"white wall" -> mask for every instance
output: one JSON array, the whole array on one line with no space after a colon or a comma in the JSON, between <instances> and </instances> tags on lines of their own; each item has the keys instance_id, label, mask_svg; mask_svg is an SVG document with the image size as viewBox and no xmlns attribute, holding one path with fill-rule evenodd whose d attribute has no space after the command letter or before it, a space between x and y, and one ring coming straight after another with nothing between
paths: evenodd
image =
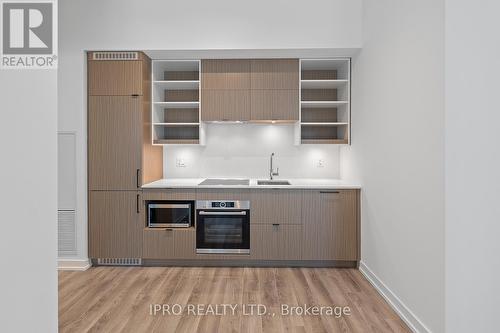
<instances>
[{"instance_id":1,"label":"white wall","mask_svg":"<svg viewBox=\"0 0 500 333\"><path fill-rule=\"evenodd\" d=\"M164 178L242 177L259 178L268 179L270 154L275 151L274 168L278 167L280 175L275 179L298 178L339 178L339 147L328 145L306 145L294 146L294 125L238 125L210 124L206 126L207 139L206 146L165 146L164 151ZM182 159L185 163L186 167L176 167L177 159ZM323 160L323 167L318 167L318 160Z\"/></svg>"},{"instance_id":2,"label":"white wall","mask_svg":"<svg viewBox=\"0 0 500 333\"><path fill-rule=\"evenodd\" d=\"M500 134L500 101L498 97L498 79L500 75L500 51L498 14L500 10L500 2L493 0L482 1L478 3L462 0L446 0L446 191L446 331L451 333L472 332L497 332L499 324L498 312L500 301L500 261L498 257L500 253L500 206L498 202L500 189L500 158L499 154Z\"/></svg>"},{"instance_id":3,"label":"white wall","mask_svg":"<svg viewBox=\"0 0 500 333\"><path fill-rule=\"evenodd\" d=\"M57 208L57 78L55 70L0 70L0 151L2 152L0 208L1 216L0 251L2 255L2 269L0 277L0 323L2 332L57 332L57 273L56 266L57 244L56 212Z\"/></svg>"},{"instance_id":4,"label":"white wall","mask_svg":"<svg viewBox=\"0 0 500 333\"><path fill-rule=\"evenodd\" d=\"M298 49L302 48L317 49L319 53L325 48L359 48L361 44L361 0L312 0L305 3L301 1L272 1L260 0L243 2L230 0L200 1L191 0L177 1L154 0L150 1L118 0L79 0L75 1L62 1L59 5L60 48L59 53L59 131L76 131L77 141L77 188L78 258L83 259L87 258L86 165L86 91L84 50L130 50L243 49ZM306 53L314 54L314 50Z\"/></svg>"},{"instance_id":5,"label":"white wall","mask_svg":"<svg viewBox=\"0 0 500 333\"><path fill-rule=\"evenodd\" d=\"M386 0L365 0L363 7L363 48L359 56L353 60L352 113L352 146L342 151L342 177L358 179L362 185L362 256L363 268L384 284L383 289L402 310L415 328L421 331L428 329L434 332L444 332L444 68L444 2L433 0L414 1Z\"/></svg>"}]
</instances>

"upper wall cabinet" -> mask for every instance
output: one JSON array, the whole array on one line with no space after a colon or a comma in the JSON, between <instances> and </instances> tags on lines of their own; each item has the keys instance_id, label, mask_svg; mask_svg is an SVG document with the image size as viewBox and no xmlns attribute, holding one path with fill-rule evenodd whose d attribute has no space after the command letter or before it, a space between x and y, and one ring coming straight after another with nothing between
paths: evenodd
<instances>
[{"instance_id":1,"label":"upper wall cabinet","mask_svg":"<svg viewBox=\"0 0 500 333\"><path fill-rule=\"evenodd\" d=\"M299 63L298 59L253 59L251 62L251 67L250 84L252 90L259 89L287 89L298 90L299 84Z\"/></svg>"},{"instance_id":2,"label":"upper wall cabinet","mask_svg":"<svg viewBox=\"0 0 500 333\"><path fill-rule=\"evenodd\" d=\"M255 59L251 61L251 90L250 94L251 98L251 115L250 119L253 121L299 121L299 63L298 59Z\"/></svg>"},{"instance_id":3,"label":"upper wall cabinet","mask_svg":"<svg viewBox=\"0 0 500 333\"><path fill-rule=\"evenodd\" d=\"M202 60L202 102L201 121L299 121L299 59L219 59L213 60Z\"/></svg>"},{"instance_id":4,"label":"upper wall cabinet","mask_svg":"<svg viewBox=\"0 0 500 333\"><path fill-rule=\"evenodd\" d=\"M338 58L334 59L301 59L301 111L300 142L303 144L346 144L350 143L350 59L346 58Z\"/></svg>"},{"instance_id":5,"label":"upper wall cabinet","mask_svg":"<svg viewBox=\"0 0 500 333\"><path fill-rule=\"evenodd\" d=\"M200 142L200 93L200 60L153 60L153 76L152 88L153 92L152 115L152 134L153 144L157 145L174 144L199 144Z\"/></svg>"},{"instance_id":6,"label":"upper wall cabinet","mask_svg":"<svg viewBox=\"0 0 500 333\"><path fill-rule=\"evenodd\" d=\"M249 90L251 85L250 80L250 67L251 61L244 59L208 59L206 60L202 60L202 89L217 90Z\"/></svg>"},{"instance_id":7,"label":"upper wall cabinet","mask_svg":"<svg viewBox=\"0 0 500 333\"><path fill-rule=\"evenodd\" d=\"M144 55L139 52L89 52L88 57L88 93L92 96L119 96L142 95L149 91L147 88L143 87L145 81L151 74L143 70L143 61Z\"/></svg>"},{"instance_id":8,"label":"upper wall cabinet","mask_svg":"<svg viewBox=\"0 0 500 333\"><path fill-rule=\"evenodd\" d=\"M201 121L246 121L250 120L250 60L242 59L235 59L211 60L202 60L202 73L201 77L202 91Z\"/></svg>"}]
</instances>

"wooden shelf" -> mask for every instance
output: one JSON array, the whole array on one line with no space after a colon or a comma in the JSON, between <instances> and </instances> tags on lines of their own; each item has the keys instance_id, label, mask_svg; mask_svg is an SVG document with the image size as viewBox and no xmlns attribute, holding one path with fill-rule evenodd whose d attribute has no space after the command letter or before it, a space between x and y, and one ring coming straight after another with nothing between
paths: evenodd
<instances>
[{"instance_id":1,"label":"wooden shelf","mask_svg":"<svg viewBox=\"0 0 500 333\"><path fill-rule=\"evenodd\" d=\"M329 108L342 106L346 106L348 105L348 101L301 101L301 106L303 107L318 108Z\"/></svg>"},{"instance_id":2,"label":"wooden shelf","mask_svg":"<svg viewBox=\"0 0 500 333\"><path fill-rule=\"evenodd\" d=\"M302 139L301 142L303 144L348 144L348 140L344 139Z\"/></svg>"},{"instance_id":3,"label":"wooden shelf","mask_svg":"<svg viewBox=\"0 0 500 333\"><path fill-rule=\"evenodd\" d=\"M183 80L175 81L170 80L172 81L153 81L154 86L160 89L167 90L195 90L199 89L199 85L200 81L199 80L193 81L185 81Z\"/></svg>"},{"instance_id":4,"label":"wooden shelf","mask_svg":"<svg viewBox=\"0 0 500 333\"><path fill-rule=\"evenodd\" d=\"M192 101L190 102L154 102L153 105L158 106L160 106L168 108L198 108L200 103L197 101Z\"/></svg>"},{"instance_id":5,"label":"wooden shelf","mask_svg":"<svg viewBox=\"0 0 500 333\"><path fill-rule=\"evenodd\" d=\"M345 126L350 124L346 122L345 122L303 122L300 124L307 126Z\"/></svg>"},{"instance_id":6,"label":"wooden shelf","mask_svg":"<svg viewBox=\"0 0 500 333\"><path fill-rule=\"evenodd\" d=\"M343 87L345 87L349 81L347 80L301 80L301 88L304 89L335 89Z\"/></svg>"},{"instance_id":7,"label":"wooden shelf","mask_svg":"<svg viewBox=\"0 0 500 333\"><path fill-rule=\"evenodd\" d=\"M197 123L182 123L170 122L168 123L153 123L153 125L158 126L197 126L201 123L195 122Z\"/></svg>"},{"instance_id":8,"label":"wooden shelf","mask_svg":"<svg viewBox=\"0 0 500 333\"><path fill-rule=\"evenodd\" d=\"M157 145L174 144L200 144L199 139L155 139L157 140L153 140L153 144Z\"/></svg>"}]
</instances>

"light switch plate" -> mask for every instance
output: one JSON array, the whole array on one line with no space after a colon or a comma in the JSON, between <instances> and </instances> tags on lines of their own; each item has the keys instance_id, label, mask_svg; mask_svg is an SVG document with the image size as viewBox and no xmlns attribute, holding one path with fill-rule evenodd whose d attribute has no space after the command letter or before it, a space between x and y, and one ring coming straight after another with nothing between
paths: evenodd
<instances>
[{"instance_id":1,"label":"light switch plate","mask_svg":"<svg viewBox=\"0 0 500 333\"><path fill-rule=\"evenodd\" d=\"M319 168L323 168L325 165L325 161L322 159L318 159L317 161L317 165L315 165Z\"/></svg>"}]
</instances>

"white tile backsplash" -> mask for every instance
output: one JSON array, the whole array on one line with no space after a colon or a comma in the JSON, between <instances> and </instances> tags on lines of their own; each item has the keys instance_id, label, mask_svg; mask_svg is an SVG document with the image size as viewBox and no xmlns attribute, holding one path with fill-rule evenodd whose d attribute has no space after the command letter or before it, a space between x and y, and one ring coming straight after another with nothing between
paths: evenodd
<instances>
[{"instance_id":1,"label":"white tile backsplash","mask_svg":"<svg viewBox=\"0 0 500 333\"><path fill-rule=\"evenodd\" d=\"M164 147L164 178L246 177L255 178L267 178L269 174L269 158L271 153L275 151L274 166L279 168L280 176L275 178L339 178L339 146L329 145L294 145L294 125L248 124L206 124L206 146L177 145ZM184 166L178 167L178 160L183 162ZM318 166L321 159L323 166Z\"/></svg>"}]
</instances>

